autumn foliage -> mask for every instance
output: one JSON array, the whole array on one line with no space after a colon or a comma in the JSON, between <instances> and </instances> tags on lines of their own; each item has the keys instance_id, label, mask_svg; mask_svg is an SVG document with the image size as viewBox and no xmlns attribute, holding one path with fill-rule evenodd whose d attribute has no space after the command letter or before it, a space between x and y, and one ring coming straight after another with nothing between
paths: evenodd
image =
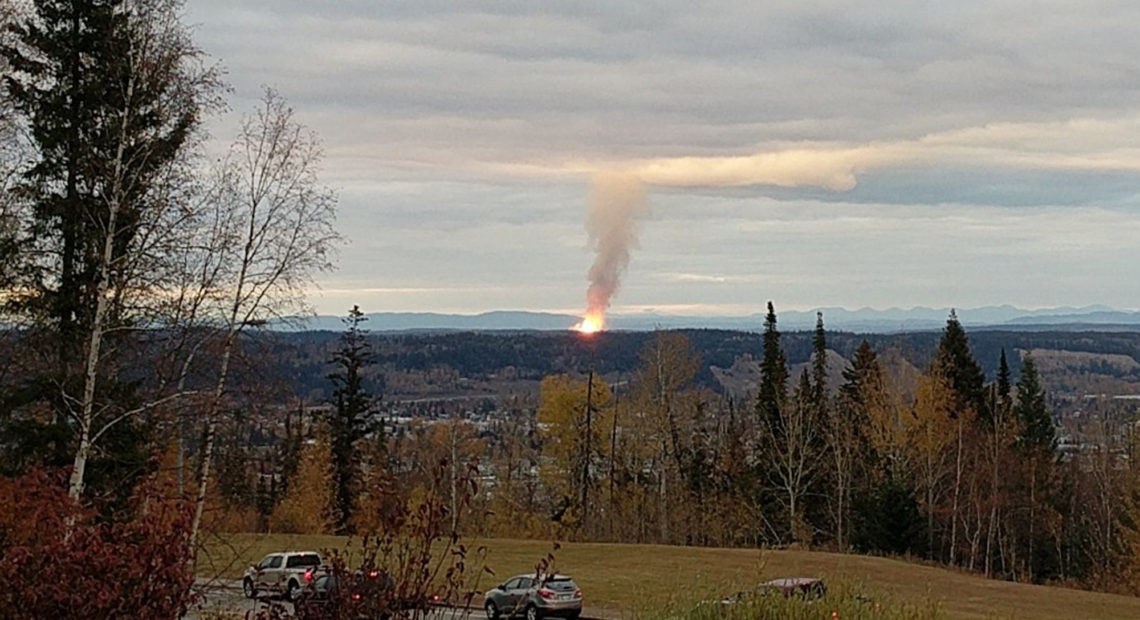
<instances>
[{"instance_id":1,"label":"autumn foliage","mask_svg":"<svg viewBox=\"0 0 1140 620\"><path fill-rule=\"evenodd\" d=\"M185 505L160 499L162 495L145 483L139 487L127 513L108 520L69 498L64 481L39 470L14 478L0 478L0 584L0 619L80 618L112 618L167 619L180 617L193 602L194 575L189 563L189 511Z\"/></svg>"}]
</instances>

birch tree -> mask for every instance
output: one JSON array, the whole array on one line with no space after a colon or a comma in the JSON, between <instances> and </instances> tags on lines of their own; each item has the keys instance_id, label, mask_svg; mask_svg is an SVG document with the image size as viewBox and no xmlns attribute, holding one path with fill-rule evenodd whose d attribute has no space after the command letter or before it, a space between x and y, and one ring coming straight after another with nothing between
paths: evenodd
<instances>
[{"instance_id":1,"label":"birch tree","mask_svg":"<svg viewBox=\"0 0 1140 620\"><path fill-rule=\"evenodd\" d=\"M778 417L774 420L768 420L762 436L767 446L766 452L769 456L773 478L787 510L787 531L792 540L799 542L811 542L811 531L803 520L803 500L816 473L819 456L817 448L821 430L816 423L816 411L812 398L812 388L806 368L791 399L785 400L783 405L778 408Z\"/></svg>"},{"instance_id":2,"label":"birch tree","mask_svg":"<svg viewBox=\"0 0 1140 620\"><path fill-rule=\"evenodd\" d=\"M236 139L217 169L211 198L219 231L228 231L227 241L220 246L211 282L203 283L211 292L203 297L212 301L220 341L217 373L204 410L202 451L199 462L191 542L197 538L211 470L211 461L219 417L224 408L233 355L241 335L251 327L261 326L274 319L286 320L308 311L304 296L316 273L332 269L331 259L340 238L334 229L336 194L318 181L318 173L323 153L316 135L296 120L292 109L275 90L266 88L258 109L243 119Z\"/></svg>"},{"instance_id":3,"label":"birch tree","mask_svg":"<svg viewBox=\"0 0 1140 620\"><path fill-rule=\"evenodd\" d=\"M0 291L6 290L10 284L17 258L16 247L18 225L17 202L13 191L18 179L18 172L25 156L15 106L6 80L0 80ZM15 3L2 3L0 7L0 49L9 48L15 41L12 29L19 16ZM0 53L0 75L10 75L12 70L6 54ZM0 293L0 305L4 300L4 295Z\"/></svg>"},{"instance_id":4,"label":"birch tree","mask_svg":"<svg viewBox=\"0 0 1140 620\"><path fill-rule=\"evenodd\" d=\"M678 504L675 500L687 462L693 429L686 427L682 413L685 401L684 394L690 387L698 367L698 360L684 334L657 331L641 353L641 364L636 377L637 401L635 406L641 409L648 418L646 441L652 441L658 450L654 462L656 466L660 539L662 543L669 543L671 515L677 512Z\"/></svg>"},{"instance_id":5,"label":"birch tree","mask_svg":"<svg viewBox=\"0 0 1140 620\"><path fill-rule=\"evenodd\" d=\"M184 210L181 193L192 160L195 132L217 89L216 72L201 65L202 56L177 16L182 4L176 0L129 0L96 5L45 0L33 4L32 13L11 29L15 37L1 50L12 70L5 85L16 110L26 119L34 159L22 173L18 188L31 204L30 217L19 234L18 249L28 257L9 307L33 322L57 351L52 372L55 395L43 394L59 415L56 424L72 433L70 495L78 499L85 487L87 466L101 439L120 425L158 405L145 396L126 406L117 374L123 355L117 348L126 332L150 317L167 266L170 231L178 230Z\"/></svg>"}]
</instances>

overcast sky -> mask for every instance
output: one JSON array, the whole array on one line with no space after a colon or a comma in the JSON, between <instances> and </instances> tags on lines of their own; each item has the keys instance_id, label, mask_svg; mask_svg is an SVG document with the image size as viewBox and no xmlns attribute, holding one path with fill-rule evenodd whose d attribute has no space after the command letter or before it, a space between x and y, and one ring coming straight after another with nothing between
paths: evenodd
<instances>
[{"instance_id":1,"label":"overcast sky","mask_svg":"<svg viewBox=\"0 0 1140 620\"><path fill-rule=\"evenodd\" d=\"M1140 260L1140 4L1129 0L1043 1L715 2L671 0L656 2L385 0L187 0L200 45L227 68L236 113L251 108L261 85L274 85L325 142L324 180L340 193L339 229L348 238L335 273L321 277L322 292L311 299L321 313L340 314L355 303L367 311L476 312L501 308L579 312L584 306L590 255L584 223L591 176L598 171L631 172L647 182L651 208L612 312L739 314L758 312L769 298L780 308L1017 305L1029 307L1096 304L1136 308ZM217 137L225 138L232 115L214 122Z\"/></svg>"}]
</instances>

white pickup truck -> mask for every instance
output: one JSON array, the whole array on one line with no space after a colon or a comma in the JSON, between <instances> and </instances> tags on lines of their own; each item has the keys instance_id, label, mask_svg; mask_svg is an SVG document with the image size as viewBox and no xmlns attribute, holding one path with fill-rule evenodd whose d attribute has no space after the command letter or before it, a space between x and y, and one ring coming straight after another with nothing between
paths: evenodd
<instances>
[{"instance_id":1,"label":"white pickup truck","mask_svg":"<svg viewBox=\"0 0 1140 620\"><path fill-rule=\"evenodd\" d=\"M308 551L292 551L268 554L258 563L248 568L243 578L243 592L247 598L257 598L261 593L284 594L287 600L293 601L303 586L313 578L315 571L323 564L319 553Z\"/></svg>"}]
</instances>

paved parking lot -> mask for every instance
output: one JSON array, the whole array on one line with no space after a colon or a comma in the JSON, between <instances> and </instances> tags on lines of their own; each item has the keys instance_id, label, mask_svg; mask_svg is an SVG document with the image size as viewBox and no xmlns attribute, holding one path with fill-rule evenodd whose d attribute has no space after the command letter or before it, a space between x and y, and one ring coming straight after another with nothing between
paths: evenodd
<instances>
[{"instance_id":1,"label":"paved parking lot","mask_svg":"<svg viewBox=\"0 0 1140 620\"><path fill-rule=\"evenodd\" d=\"M204 598L198 607L185 617L186 620L201 620L205 618L253 618L258 610L265 609L272 604L282 604L291 611L292 605L279 599L268 599L250 600L243 595L240 581L221 580L209 581L200 579L197 585ZM433 609L425 615L419 616L425 620L486 620L486 614L480 609L468 610L442 607Z\"/></svg>"}]
</instances>

